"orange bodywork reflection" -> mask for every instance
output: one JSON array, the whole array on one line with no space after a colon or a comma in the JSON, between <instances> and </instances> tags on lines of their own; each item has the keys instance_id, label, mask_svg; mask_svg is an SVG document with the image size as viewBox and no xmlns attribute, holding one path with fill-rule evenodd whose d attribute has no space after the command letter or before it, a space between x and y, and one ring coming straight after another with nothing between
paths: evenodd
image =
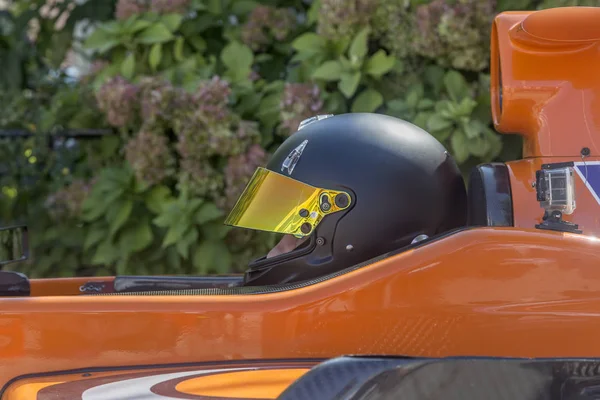
<instances>
[{"instance_id":1,"label":"orange bodywork reflection","mask_svg":"<svg viewBox=\"0 0 600 400\"><path fill-rule=\"evenodd\" d=\"M592 156L600 156L600 80L598 76L600 65L600 7L569 7L530 12L509 12L500 14L494 21L491 42L491 94L493 118L497 131L505 133L517 133L524 136L524 157L580 157L582 147L589 148ZM500 86L503 90L500 102Z\"/></svg>"},{"instance_id":2,"label":"orange bodywork reflection","mask_svg":"<svg viewBox=\"0 0 600 400\"><path fill-rule=\"evenodd\" d=\"M245 371L219 374L212 376L201 377L183 381L176 386L176 391L197 396L215 397L220 398L251 399L276 399L289 385L308 371L306 368L298 369L285 369Z\"/></svg>"},{"instance_id":3,"label":"orange bodywork reflection","mask_svg":"<svg viewBox=\"0 0 600 400\"><path fill-rule=\"evenodd\" d=\"M232 296L75 296L36 298L5 298L0 304L0 321L7 319L21 321L23 339L18 352L0 353L0 385L21 374L93 367L162 364L208 361L281 358L328 358L343 354L389 354L422 356L475 355L503 356L600 356L600 346L595 339L600 329L600 267L600 241L581 235L500 228L480 228L461 232L322 283L281 293Z\"/></svg>"}]
</instances>

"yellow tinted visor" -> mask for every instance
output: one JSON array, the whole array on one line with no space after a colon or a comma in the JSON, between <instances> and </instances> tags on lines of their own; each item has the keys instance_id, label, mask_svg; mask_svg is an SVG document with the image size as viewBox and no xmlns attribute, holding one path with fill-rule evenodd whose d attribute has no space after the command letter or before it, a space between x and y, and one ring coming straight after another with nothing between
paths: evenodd
<instances>
[{"instance_id":1,"label":"yellow tinted visor","mask_svg":"<svg viewBox=\"0 0 600 400\"><path fill-rule=\"evenodd\" d=\"M303 236L309 235L325 216L350 207L351 197L345 192L317 188L264 168L258 167L233 209L225 221L226 225L265 231Z\"/></svg>"}]
</instances>

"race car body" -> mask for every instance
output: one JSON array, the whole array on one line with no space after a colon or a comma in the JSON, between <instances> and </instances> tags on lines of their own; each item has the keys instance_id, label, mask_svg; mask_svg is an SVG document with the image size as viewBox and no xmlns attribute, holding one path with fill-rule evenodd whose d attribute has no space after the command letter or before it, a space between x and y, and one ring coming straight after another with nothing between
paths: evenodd
<instances>
[{"instance_id":1,"label":"race car body","mask_svg":"<svg viewBox=\"0 0 600 400\"><path fill-rule=\"evenodd\" d=\"M574 7L531 12L506 12L495 17L491 41L492 113L497 131L524 136L524 158L513 162L482 164L473 170L468 183L469 223L463 227L407 246L344 270L302 282L255 286L243 285L243 277L118 277L33 279L5 270L0 276L0 399L160 399L281 398L326 360L344 355L422 357L474 356L532 358L600 358L600 146L600 8Z\"/></svg>"}]
</instances>

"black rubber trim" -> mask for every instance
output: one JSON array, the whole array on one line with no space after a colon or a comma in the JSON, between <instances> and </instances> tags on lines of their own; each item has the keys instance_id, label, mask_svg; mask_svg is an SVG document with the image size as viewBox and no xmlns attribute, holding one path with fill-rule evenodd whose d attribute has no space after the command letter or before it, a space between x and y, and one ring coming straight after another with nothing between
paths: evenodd
<instances>
[{"instance_id":1,"label":"black rubber trim","mask_svg":"<svg viewBox=\"0 0 600 400\"><path fill-rule=\"evenodd\" d=\"M513 205L510 178L507 165L503 163L489 163L479 165L473 169L469 177L468 190L468 220L467 225L472 226L501 227L509 227L514 226L514 220Z\"/></svg>"},{"instance_id":2,"label":"black rubber trim","mask_svg":"<svg viewBox=\"0 0 600 400\"><path fill-rule=\"evenodd\" d=\"M169 290L145 292L100 293L85 294L89 296L173 296L196 295L238 295L267 294L287 291L301 288L313 285L324 281L329 280L383 260L411 249L418 248L467 230L476 229L476 227L462 227L457 229L443 233L409 246L404 247L371 259L365 262L350 267L340 271L317 278L305 281L287 284L264 286L243 286L227 288L212 288L200 289L178 290Z\"/></svg>"},{"instance_id":3,"label":"black rubber trim","mask_svg":"<svg viewBox=\"0 0 600 400\"><path fill-rule=\"evenodd\" d=\"M123 293L128 292L171 290L188 290L226 287L236 285L243 283L243 274L236 276L148 276L116 276L113 283L115 292Z\"/></svg>"},{"instance_id":4,"label":"black rubber trim","mask_svg":"<svg viewBox=\"0 0 600 400\"><path fill-rule=\"evenodd\" d=\"M270 359L251 359L229 360L218 361L218 360L199 362L178 363L168 364L151 364L139 365L117 366L91 367L37 373L25 374L12 378L5 383L0 391L0 399L3 398L5 392L11 385L20 380L28 379L43 378L64 375L128 371L134 370L163 369L198 367L221 366L230 366L252 364L266 364L305 363L310 363L317 364L327 360L326 358L290 358Z\"/></svg>"}]
</instances>

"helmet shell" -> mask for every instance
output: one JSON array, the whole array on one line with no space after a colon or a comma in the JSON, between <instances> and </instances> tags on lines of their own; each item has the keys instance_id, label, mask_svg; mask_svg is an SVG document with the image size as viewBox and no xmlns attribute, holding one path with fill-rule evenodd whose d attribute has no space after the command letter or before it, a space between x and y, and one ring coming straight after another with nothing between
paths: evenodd
<instances>
[{"instance_id":1,"label":"helmet shell","mask_svg":"<svg viewBox=\"0 0 600 400\"><path fill-rule=\"evenodd\" d=\"M333 116L310 123L289 137L272 156L266 168L318 188L346 191L352 195L351 205L348 209L326 216L312 233L307 244L291 252L268 259L264 257L251 263L246 275L246 282L258 285L302 281L333 273L410 244L415 237L424 234L431 237L466 224L467 206L465 185L458 166L443 145L429 133L411 123L394 117L372 113L353 113ZM291 174L284 164L294 150L304 143L302 153L296 159Z\"/></svg>"}]
</instances>

